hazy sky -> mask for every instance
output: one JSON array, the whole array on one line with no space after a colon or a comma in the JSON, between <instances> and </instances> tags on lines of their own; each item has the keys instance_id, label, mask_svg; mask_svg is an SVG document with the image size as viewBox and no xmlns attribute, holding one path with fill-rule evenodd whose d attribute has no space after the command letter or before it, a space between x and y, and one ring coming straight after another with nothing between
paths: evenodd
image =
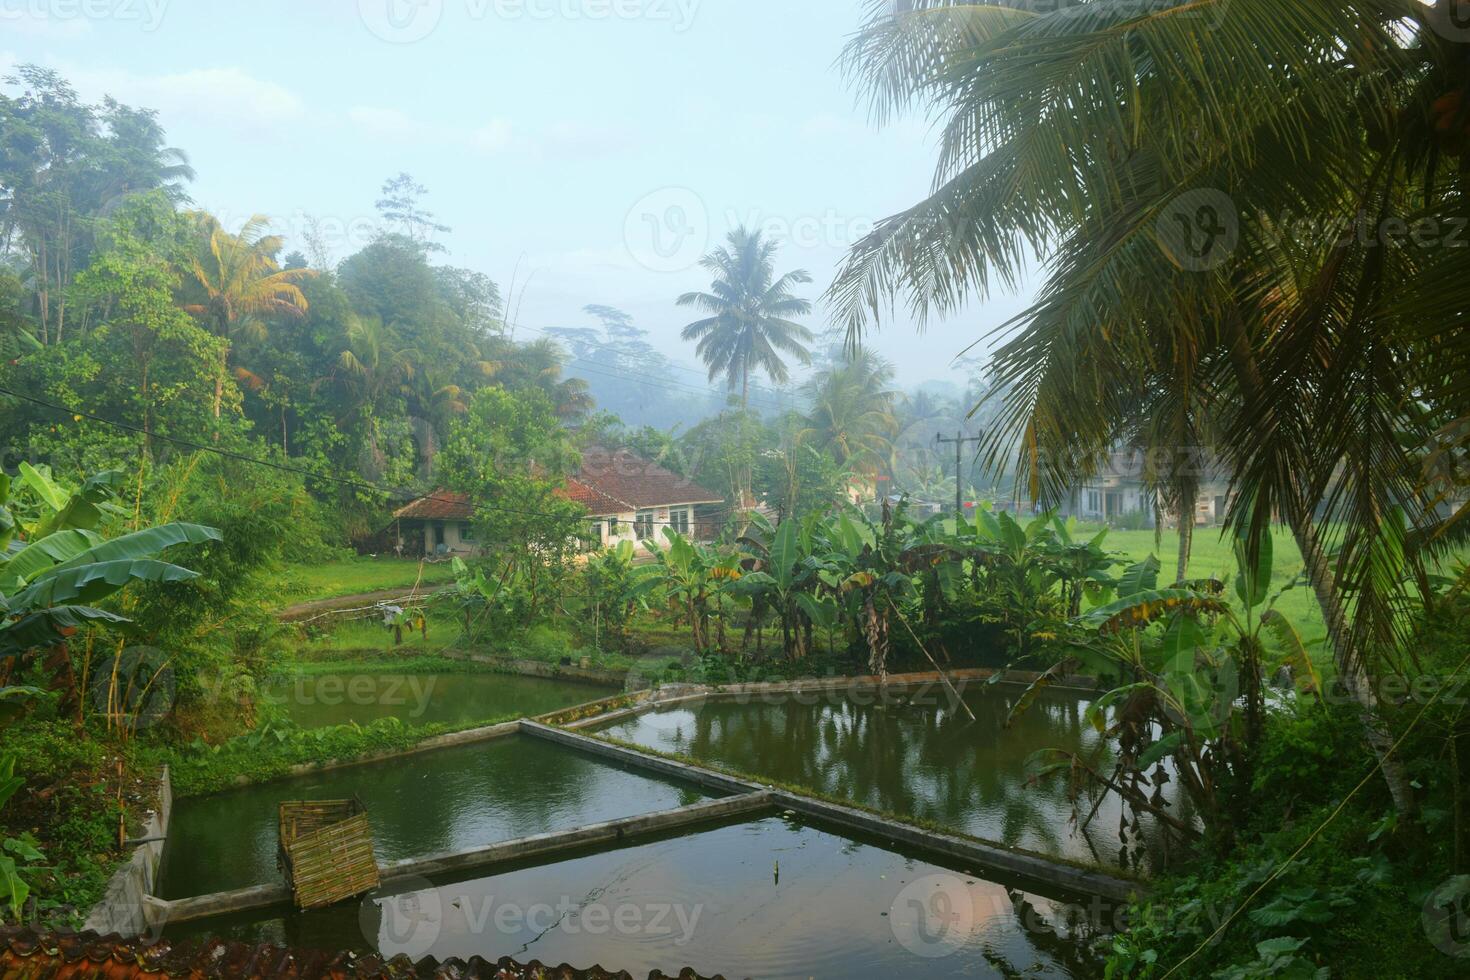
<instances>
[{"instance_id":1,"label":"hazy sky","mask_svg":"<svg viewBox=\"0 0 1470 980\"><path fill-rule=\"evenodd\" d=\"M172 142L188 151L199 174L192 197L234 227L256 211L273 216L277 230L295 236L309 214L319 219L340 259L362 245L376 230L374 204L384 178L406 169L430 189L428 205L454 232L443 237L449 262L483 271L517 293L520 323L530 328L584 325L583 307L594 302L627 309L674 358L693 359L677 332L691 317L672 302L679 293L707 285L697 257L738 223L766 226L785 242L779 264L813 272L812 299L826 287L847 245L877 219L915 202L930 184L934 153L929 127L921 118L879 132L833 63L863 14L861 0L253 0L248 4L169 0L0 0L0 68L32 61L63 71L89 100L105 94L159 110ZM908 322L891 323L873 344L896 362L905 383L946 376L953 355L1024 305L1019 297L998 296L918 338ZM828 326L820 305L811 327Z\"/></svg>"}]
</instances>

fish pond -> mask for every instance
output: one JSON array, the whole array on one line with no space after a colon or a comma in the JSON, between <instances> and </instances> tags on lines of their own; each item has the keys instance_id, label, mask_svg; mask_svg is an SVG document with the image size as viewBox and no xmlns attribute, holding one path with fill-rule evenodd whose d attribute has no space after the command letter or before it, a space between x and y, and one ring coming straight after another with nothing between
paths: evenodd
<instances>
[{"instance_id":1,"label":"fish pond","mask_svg":"<svg viewBox=\"0 0 1470 980\"><path fill-rule=\"evenodd\" d=\"M943 687L769 694L736 698L715 697L656 710L598 727L595 734L845 800L905 818L928 821L969 835L1040 853L1110 867L1155 860L1159 837L1148 824L1141 825L1145 846L1124 852L1117 835L1124 811L1116 796L1106 797L1089 823L1090 803L1084 803L1075 826L1073 805L1061 778L1035 783L1028 778L1027 761L1037 750L1058 748L1092 757L1103 772L1111 765L1110 748L1084 716L1093 696L1079 691L1047 689L1007 728L1007 721L1025 689L1021 686L972 684L959 691L974 721Z\"/></svg>"},{"instance_id":2,"label":"fish pond","mask_svg":"<svg viewBox=\"0 0 1470 980\"><path fill-rule=\"evenodd\" d=\"M629 772L582 753L527 736L510 736L472 745L434 751L175 802L157 895L169 901L282 881L276 865L278 804L284 801L360 798L368 809L380 862L465 850L507 840L680 807L709 797L691 785Z\"/></svg>"},{"instance_id":3,"label":"fish pond","mask_svg":"<svg viewBox=\"0 0 1470 980\"><path fill-rule=\"evenodd\" d=\"M513 717L533 717L615 695L617 688L567 681L488 672L442 673L353 673L345 672L283 677L266 686L265 701L280 708L298 726L311 729L350 724L366 725L387 718L396 718L412 726L443 725L462 727Z\"/></svg>"},{"instance_id":4,"label":"fish pond","mask_svg":"<svg viewBox=\"0 0 1470 980\"><path fill-rule=\"evenodd\" d=\"M306 914L284 909L202 921L168 929L170 939L215 935L251 942L395 955L530 960L588 968L596 964L642 976L656 969L672 975L687 966L704 975L762 978L969 977L1096 977L1091 941L1112 921L1113 911L1095 900L1038 894L1022 882L937 865L876 840L859 838L803 822L789 815L709 826L630 846L578 852L538 864L500 865L468 878L400 883L357 903Z\"/></svg>"}]
</instances>

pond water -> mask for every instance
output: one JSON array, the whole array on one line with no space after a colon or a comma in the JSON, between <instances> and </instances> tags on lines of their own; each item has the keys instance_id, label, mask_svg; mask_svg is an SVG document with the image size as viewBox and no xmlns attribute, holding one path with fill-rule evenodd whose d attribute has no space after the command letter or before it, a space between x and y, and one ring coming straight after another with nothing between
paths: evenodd
<instances>
[{"instance_id":1,"label":"pond water","mask_svg":"<svg viewBox=\"0 0 1470 980\"><path fill-rule=\"evenodd\" d=\"M593 757L528 736L510 736L475 745L429 752L381 763L357 766L177 802L173 812L157 895L170 900L282 881L276 866L278 804L283 801L361 798L368 810L380 862L469 849L512 839L684 806L708 798L701 790L684 784L624 771Z\"/></svg>"},{"instance_id":2,"label":"pond water","mask_svg":"<svg viewBox=\"0 0 1470 980\"><path fill-rule=\"evenodd\" d=\"M1016 685L970 685L960 692L978 720L973 722L942 688L907 691L785 694L738 700L711 699L651 712L600 728L596 734L696 759L907 817L928 820L966 834L1047 854L1111 867L1156 859L1157 853L1124 854L1117 834L1123 814L1120 802L1110 794L1083 834L1069 826L1074 813L1063 778L1029 786L1024 763L1037 750L1054 747L1097 756L1095 765L1106 772L1111 764L1109 748L1084 717L1089 697L1075 692L1047 690L1009 730L1004 723L1024 689ZM1142 828L1150 848L1157 846L1157 836L1147 824Z\"/></svg>"},{"instance_id":3,"label":"pond water","mask_svg":"<svg viewBox=\"0 0 1470 980\"><path fill-rule=\"evenodd\" d=\"M322 912L303 914L285 910L209 920L168 930L171 940L214 934L250 942L398 955L498 959L503 956L587 968L597 964L643 977L656 969L672 975L687 966L704 975L762 978L967 977L1093 977L1098 972L1087 942L1112 921L1112 910L1094 901L1037 895L1016 882L947 869L873 841L844 835L776 816L721 826L620 849L586 852L543 865L499 866L491 874L469 880L423 881Z\"/></svg>"},{"instance_id":4,"label":"pond water","mask_svg":"<svg viewBox=\"0 0 1470 980\"><path fill-rule=\"evenodd\" d=\"M278 679L267 688L266 700L283 708L290 719L303 728L318 728L355 723L364 725L393 716L413 726L442 724L459 727L510 717L533 717L618 694L617 688L558 680L491 673L409 674L341 673Z\"/></svg>"}]
</instances>

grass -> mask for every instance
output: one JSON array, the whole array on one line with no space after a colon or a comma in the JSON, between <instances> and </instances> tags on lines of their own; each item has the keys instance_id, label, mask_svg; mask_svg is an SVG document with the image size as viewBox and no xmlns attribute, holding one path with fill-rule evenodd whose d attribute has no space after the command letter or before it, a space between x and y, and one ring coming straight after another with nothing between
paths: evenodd
<instances>
[{"instance_id":1,"label":"grass","mask_svg":"<svg viewBox=\"0 0 1470 980\"><path fill-rule=\"evenodd\" d=\"M439 586L453 581L452 565L446 562L420 564L414 560L360 557L317 564L288 566L280 578L277 591L283 605L392 589L412 587L417 581L426 586Z\"/></svg>"}]
</instances>

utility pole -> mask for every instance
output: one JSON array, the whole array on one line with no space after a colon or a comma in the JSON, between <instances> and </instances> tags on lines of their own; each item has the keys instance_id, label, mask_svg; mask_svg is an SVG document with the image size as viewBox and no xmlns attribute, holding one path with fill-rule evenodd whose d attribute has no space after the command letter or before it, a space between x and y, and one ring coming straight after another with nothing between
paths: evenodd
<instances>
[{"instance_id":1,"label":"utility pole","mask_svg":"<svg viewBox=\"0 0 1470 980\"><path fill-rule=\"evenodd\" d=\"M982 441L982 437L966 437L961 430L954 439L946 438L941 432L936 438L936 442L941 445L952 443L955 445L956 465L955 511L957 519L963 517L964 510L963 501L963 450L966 445L971 444L979 445Z\"/></svg>"}]
</instances>

